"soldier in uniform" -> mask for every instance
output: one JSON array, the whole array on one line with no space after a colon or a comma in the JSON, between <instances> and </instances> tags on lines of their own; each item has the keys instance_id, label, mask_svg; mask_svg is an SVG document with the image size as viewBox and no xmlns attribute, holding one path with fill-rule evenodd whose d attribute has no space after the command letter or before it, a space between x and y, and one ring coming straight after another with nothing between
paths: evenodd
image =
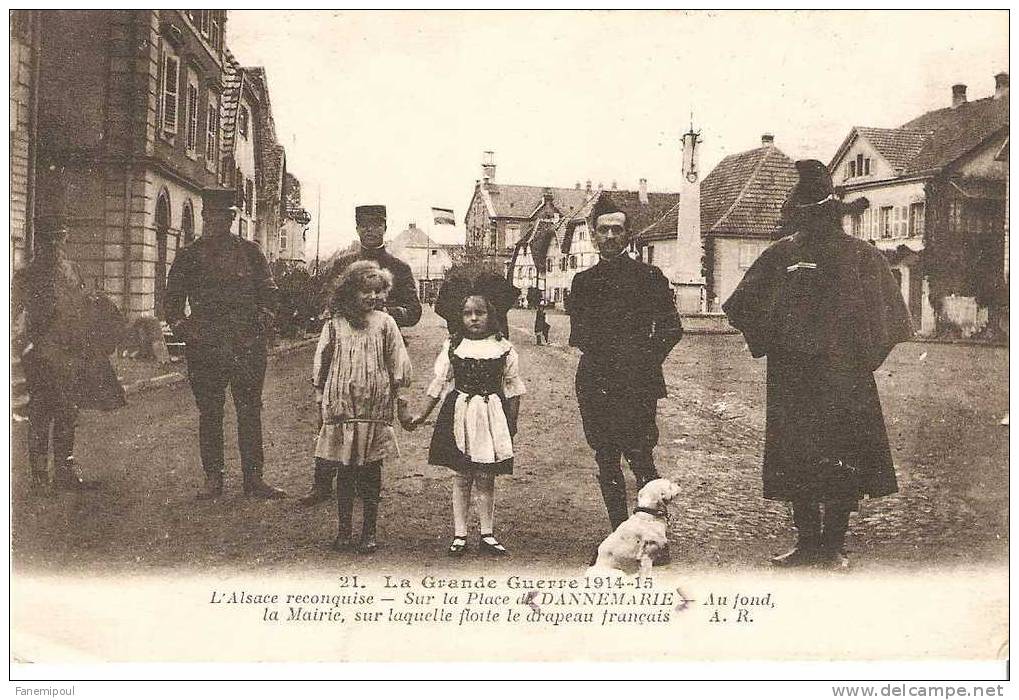
<instances>
[{"instance_id":1,"label":"soldier in uniform","mask_svg":"<svg viewBox=\"0 0 1019 700\"><path fill-rule=\"evenodd\" d=\"M850 515L864 496L882 496L896 492L897 486L885 425L873 374L896 344L912 336L910 316L883 253L867 243L844 233L841 222L846 208L836 197L826 165L813 159L795 163L800 177L783 210L783 230L789 234L774 243L755 261L723 308L733 326L742 331L753 357L767 356L766 431L763 466L763 496L768 499L790 502L798 537L794 549L771 560L776 566L824 565L840 569L849 565L843 548Z\"/></svg>"},{"instance_id":2,"label":"soldier in uniform","mask_svg":"<svg viewBox=\"0 0 1019 700\"><path fill-rule=\"evenodd\" d=\"M203 236L179 252L169 272L166 291L165 314L176 336L184 339L189 378L199 412L199 444L206 483L199 493L199 499L212 499L222 495L224 463L223 422L226 387L230 387L237 415L238 441L243 473L244 495L267 499L283 498L284 493L263 481L263 450L261 416L262 393L267 361L268 338L272 328L276 288L266 259L256 243L235 236L229 231L236 212L234 190L208 190L203 197ZM190 304L190 315L185 316L185 304Z\"/></svg>"},{"instance_id":3,"label":"soldier in uniform","mask_svg":"<svg viewBox=\"0 0 1019 700\"><path fill-rule=\"evenodd\" d=\"M342 256L336 260L326 274L326 284L322 287L326 299L331 295L335 282L343 271L352 263L359 260L371 260L393 275L393 287L381 309L393 317L399 327L412 327L420 320L422 309L417 292L416 283L409 265L388 252L384 245L384 236L386 229L386 207L382 205L362 205L355 208L355 223L360 242L359 250ZM309 506L332 500L332 492L335 475L334 470L326 465L316 465L311 492L299 500L300 505Z\"/></svg>"},{"instance_id":4,"label":"soldier in uniform","mask_svg":"<svg viewBox=\"0 0 1019 700\"><path fill-rule=\"evenodd\" d=\"M54 465L53 487L66 490L95 489L99 482L85 479L73 456L76 416L79 407L111 408L123 405L123 393L114 376L112 383L94 386L85 382L90 373L91 321L94 316L93 301L86 292L84 282L72 263L66 259L63 246L70 229L61 217L39 217L35 231L37 246L32 262L14 275L12 293L12 318L16 319L24 312L24 336L16 343L29 393L29 441L28 448L33 491L47 493L50 483L48 465L52 431L52 450ZM106 375L112 374L105 355L97 351L96 363L106 362Z\"/></svg>"},{"instance_id":5,"label":"soldier in uniform","mask_svg":"<svg viewBox=\"0 0 1019 700\"><path fill-rule=\"evenodd\" d=\"M582 352L576 375L576 392L586 439L595 452L600 487L613 530L629 517L626 489L620 461L625 454L639 487L658 477L652 453L658 438L656 412L658 399L667 395L661 365L683 333L668 281L658 268L630 258L625 252L631 232L625 213L606 194L598 198L590 218L593 239L601 257L597 265L574 276L568 307L571 323L570 344Z\"/></svg>"}]
</instances>

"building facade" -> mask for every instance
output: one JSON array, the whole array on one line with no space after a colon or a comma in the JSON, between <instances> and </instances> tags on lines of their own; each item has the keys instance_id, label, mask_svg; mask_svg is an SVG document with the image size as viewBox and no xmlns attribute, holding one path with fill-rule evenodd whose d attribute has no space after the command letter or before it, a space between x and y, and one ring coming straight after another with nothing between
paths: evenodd
<instances>
[{"instance_id":1,"label":"building facade","mask_svg":"<svg viewBox=\"0 0 1019 700\"><path fill-rule=\"evenodd\" d=\"M436 242L414 223L410 223L406 229L386 243L386 248L390 253L408 264L417 283L419 298L429 303L434 301L447 272L455 262L451 249L456 247L446 246Z\"/></svg>"},{"instance_id":2,"label":"building facade","mask_svg":"<svg viewBox=\"0 0 1019 700\"><path fill-rule=\"evenodd\" d=\"M129 316L160 314L166 275L178 249L200 233L202 191L220 184L220 119L226 14L218 10L184 11L173 10L145 11L110 10L106 11L51 11L40 13L39 28L43 38L39 57L38 114L36 141L35 215L63 215L72 227L67 247L89 285L110 295Z\"/></svg>"},{"instance_id":3,"label":"building facade","mask_svg":"<svg viewBox=\"0 0 1019 700\"><path fill-rule=\"evenodd\" d=\"M34 179L34 131L37 120L35 96L36 75L38 68L38 43L40 28L40 11L14 10L9 13L10 33L9 96L10 133L9 172L10 202L9 216L10 236L10 260L16 270L28 261L32 244L33 204L31 196L35 191L31 184Z\"/></svg>"},{"instance_id":4,"label":"building facade","mask_svg":"<svg viewBox=\"0 0 1019 700\"><path fill-rule=\"evenodd\" d=\"M994 312L1006 309L1005 250L1008 162L997 158L1007 142L1009 123L1009 74L995 75L995 94L989 97L968 102L964 85L953 86L951 106L930 111L897 128L853 127L829 164L836 185L845 191L847 200L863 196L869 201L867 209L844 220L846 230L876 246L887 256L920 334L957 333L967 336L984 329Z\"/></svg>"},{"instance_id":5,"label":"building facade","mask_svg":"<svg viewBox=\"0 0 1019 700\"><path fill-rule=\"evenodd\" d=\"M282 221L279 230L278 243L278 259L288 263L297 264L306 264L305 247L307 240L307 233L311 218L307 211L303 208L301 198L301 184L293 174L283 171Z\"/></svg>"}]
</instances>

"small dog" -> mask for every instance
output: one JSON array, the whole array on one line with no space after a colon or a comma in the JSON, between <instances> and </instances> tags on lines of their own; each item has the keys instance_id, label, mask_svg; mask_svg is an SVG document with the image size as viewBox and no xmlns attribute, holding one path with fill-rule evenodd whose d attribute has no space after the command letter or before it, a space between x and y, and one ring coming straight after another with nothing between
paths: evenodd
<instances>
[{"instance_id":1,"label":"small dog","mask_svg":"<svg viewBox=\"0 0 1019 700\"><path fill-rule=\"evenodd\" d=\"M649 575L654 557L668 546L667 534L668 506L679 494L679 486L667 479L660 478L651 481L641 488L637 497L637 510L599 545L597 558L593 566L588 569L587 575L617 575L621 572L628 574Z\"/></svg>"}]
</instances>

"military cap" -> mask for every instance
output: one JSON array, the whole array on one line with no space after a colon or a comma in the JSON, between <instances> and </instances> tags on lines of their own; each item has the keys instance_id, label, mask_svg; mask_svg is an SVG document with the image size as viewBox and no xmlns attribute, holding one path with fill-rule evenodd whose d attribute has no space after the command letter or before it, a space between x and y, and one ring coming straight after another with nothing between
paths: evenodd
<instances>
[{"instance_id":1,"label":"military cap","mask_svg":"<svg viewBox=\"0 0 1019 700\"><path fill-rule=\"evenodd\" d=\"M68 235L70 229L67 218L61 215L44 215L36 218L34 232L36 238L42 240L51 240L59 237Z\"/></svg>"},{"instance_id":2,"label":"military cap","mask_svg":"<svg viewBox=\"0 0 1019 700\"><path fill-rule=\"evenodd\" d=\"M376 220L381 219L385 220L386 216L386 207L383 205L360 205L355 208L355 220L357 224L365 223L370 220Z\"/></svg>"},{"instance_id":3,"label":"military cap","mask_svg":"<svg viewBox=\"0 0 1019 700\"><path fill-rule=\"evenodd\" d=\"M801 160L794 163L800 178L791 195L794 204L798 206L807 206L819 203L834 196L835 192L831 175L824 163L817 160Z\"/></svg>"},{"instance_id":4,"label":"military cap","mask_svg":"<svg viewBox=\"0 0 1019 700\"><path fill-rule=\"evenodd\" d=\"M208 189L203 191L203 212L224 212L231 209L235 214L238 210L237 203L238 194L235 189Z\"/></svg>"}]
</instances>

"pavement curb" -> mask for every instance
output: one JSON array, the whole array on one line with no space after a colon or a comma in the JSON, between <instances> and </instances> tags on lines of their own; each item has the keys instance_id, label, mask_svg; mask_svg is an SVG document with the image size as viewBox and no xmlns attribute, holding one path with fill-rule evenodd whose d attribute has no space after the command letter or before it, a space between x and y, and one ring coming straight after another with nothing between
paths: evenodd
<instances>
[{"instance_id":1,"label":"pavement curb","mask_svg":"<svg viewBox=\"0 0 1019 700\"><path fill-rule=\"evenodd\" d=\"M126 395L134 395L160 388L172 386L185 382L187 378L186 373L175 371L166 374L151 378L139 380L123 386ZM274 348L268 352L268 357L282 357L317 344L318 338L309 338L287 345Z\"/></svg>"}]
</instances>

